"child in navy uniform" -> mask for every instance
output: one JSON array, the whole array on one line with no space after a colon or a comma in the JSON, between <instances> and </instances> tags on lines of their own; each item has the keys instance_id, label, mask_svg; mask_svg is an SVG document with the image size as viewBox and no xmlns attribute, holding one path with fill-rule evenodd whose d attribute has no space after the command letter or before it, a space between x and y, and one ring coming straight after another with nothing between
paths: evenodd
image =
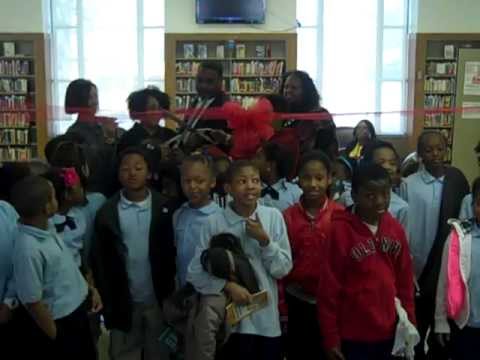
<instances>
[{"instance_id":1,"label":"child in navy uniform","mask_svg":"<svg viewBox=\"0 0 480 360\"><path fill-rule=\"evenodd\" d=\"M19 234L15 244L14 265L15 280L18 297L34 321L25 322L22 336L29 351L35 351L36 357L48 359L96 359L96 353L91 334L85 301L88 293L88 285L79 270L69 250L53 229L49 229L49 219L57 210L55 191L51 183L41 177L30 176L17 183L12 190L12 201L20 217Z\"/></svg>"},{"instance_id":2,"label":"child in navy uniform","mask_svg":"<svg viewBox=\"0 0 480 360\"><path fill-rule=\"evenodd\" d=\"M96 284L104 303L105 326L110 330L110 356L112 360L123 359L140 359L141 355L146 360L157 360L168 359L168 351L158 340L164 326L161 305L164 299L174 291L175 265L175 254L172 223L172 209L166 198L147 187L149 175L149 166L145 152L138 148L129 148L120 155L119 179L123 189L109 200L105 204L97 214L93 247L93 271Z\"/></svg>"},{"instance_id":3,"label":"child in navy uniform","mask_svg":"<svg viewBox=\"0 0 480 360\"><path fill-rule=\"evenodd\" d=\"M378 360L392 359L393 343L397 320L397 314L394 298L398 298L408 314L410 321L414 323L414 295L412 265L405 233L402 227L387 211L391 188L391 181L387 171L378 165L368 165L357 168L352 180L352 193L355 205L347 209L334 212L332 216L331 235L324 265L320 270L317 298L319 321L328 360L355 360L359 359Z\"/></svg>"}]
</instances>

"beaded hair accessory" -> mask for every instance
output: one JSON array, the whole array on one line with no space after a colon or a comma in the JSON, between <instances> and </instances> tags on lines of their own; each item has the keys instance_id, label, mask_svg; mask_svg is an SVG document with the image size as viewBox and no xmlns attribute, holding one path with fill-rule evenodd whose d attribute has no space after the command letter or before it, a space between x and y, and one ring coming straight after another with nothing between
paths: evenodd
<instances>
[{"instance_id":1,"label":"beaded hair accessory","mask_svg":"<svg viewBox=\"0 0 480 360\"><path fill-rule=\"evenodd\" d=\"M77 173L75 169L76 168L70 167L72 168L62 168L61 172L61 176L64 180L65 185L67 188L71 188L80 183L80 178Z\"/></svg>"}]
</instances>

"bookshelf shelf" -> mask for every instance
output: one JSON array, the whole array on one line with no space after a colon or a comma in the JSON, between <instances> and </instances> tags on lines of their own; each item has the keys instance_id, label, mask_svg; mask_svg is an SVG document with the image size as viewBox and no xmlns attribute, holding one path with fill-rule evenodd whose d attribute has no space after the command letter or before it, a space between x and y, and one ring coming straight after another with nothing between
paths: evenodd
<instances>
[{"instance_id":1,"label":"bookshelf shelf","mask_svg":"<svg viewBox=\"0 0 480 360\"><path fill-rule=\"evenodd\" d=\"M24 96L29 95L33 95L36 93L34 92L0 92L0 96L6 96L15 95Z\"/></svg>"},{"instance_id":2,"label":"bookshelf shelf","mask_svg":"<svg viewBox=\"0 0 480 360\"><path fill-rule=\"evenodd\" d=\"M456 75L453 74L449 75L439 74L427 74L426 77L435 78L456 78Z\"/></svg>"},{"instance_id":3,"label":"bookshelf shelf","mask_svg":"<svg viewBox=\"0 0 480 360\"><path fill-rule=\"evenodd\" d=\"M0 143L0 147L36 147L37 145L36 143L20 144L8 144Z\"/></svg>"},{"instance_id":4,"label":"bookshelf shelf","mask_svg":"<svg viewBox=\"0 0 480 360\"><path fill-rule=\"evenodd\" d=\"M13 33L0 33L0 161L27 161L33 158L43 156L43 150L48 139L47 112L47 106L49 95L47 84L47 71L46 54L47 40L45 34Z\"/></svg>"},{"instance_id":5,"label":"bookshelf shelf","mask_svg":"<svg viewBox=\"0 0 480 360\"><path fill-rule=\"evenodd\" d=\"M0 56L0 60L35 60L35 57L33 56ZM14 35L15 37L15 34L11 34Z\"/></svg>"},{"instance_id":6,"label":"bookshelf shelf","mask_svg":"<svg viewBox=\"0 0 480 360\"><path fill-rule=\"evenodd\" d=\"M223 77L226 78L277 78L281 76L277 75L225 75L224 73ZM185 79L194 78L197 76L193 75L178 74L177 73L176 78L181 79Z\"/></svg>"},{"instance_id":7,"label":"bookshelf shelf","mask_svg":"<svg viewBox=\"0 0 480 360\"><path fill-rule=\"evenodd\" d=\"M480 48L480 35L464 33L421 33L409 35L409 78L414 79L409 83L408 95L408 104L409 108L426 110L426 113L412 113L409 117L411 135L410 140L410 148L415 149L417 138L424 129L435 129L441 131L447 139L448 146L447 153L448 163L452 162L454 132L458 129L455 120L457 115L455 111L458 99L457 92L457 73L459 53L460 48ZM428 113L428 109L439 110L434 113Z\"/></svg>"},{"instance_id":8,"label":"bookshelf shelf","mask_svg":"<svg viewBox=\"0 0 480 360\"><path fill-rule=\"evenodd\" d=\"M275 91L265 91L261 92L230 92L231 95L238 95L255 96L260 96L273 93Z\"/></svg>"},{"instance_id":9,"label":"bookshelf shelf","mask_svg":"<svg viewBox=\"0 0 480 360\"><path fill-rule=\"evenodd\" d=\"M444 62L456 62L457 60L456 58L452 58L438 57L427 57L426 60L428 62L439 62L437 61Z\"/></svg>"},{"instance_id":10,"label":"bookshelf shelf","mask_svg":"<svg viewBox=\"0 0 480 360\"><path fill-rule=\"evenodd\" d=\"M285 61L288 59L284 57L250 57L238 58L234 57L220 58L190 58L180 57L175 59L177 60L175 61L192 61L196 62L209 61L224 61L228 62L233 61L264 61L281 60Z\"/></svg>"},{"instance_id":11,"label":"bookshelf shelf","mask_svg":"<svg viewBox=\"0 0 480 360\"><path fill-rule=\"evenodd\" d=\"M296 68L296 34L292 33L224 34L183 34L167 33L165 36L166 52L170 56L165 56L166 72L166 91L170 94L175 94L175 107L183 107L190 103L195 94L195 78L198 67L202 61L218 61L222 63L224 72L224 91L231 95L233 100L240 101L243 105L247 105L256 97L270 93L279 88L283 72ZM170 55L175 53L175 57ZM242 91L247 89L252 91Z\"/></svg>"},{"instance_id":12,"label":"bookshelf shelf","mask_svg":"<svg viewBox=\"0 0 480 360\"><path fill-rule=\"evenodd\" d=\"M3 113L19 113L34 112L37 110L33 109L6 109L0 108L0 114Z\"/></svg>"},{"instance_id":13,"label":"bookshelf shelf","mask_svg":"<svg viewBox=\"0 0 480 360\"><path fill-rule=\"evenodd\" d=\"M424 126L425 129L451 129L454 127L452 126Z\"/></svg>"}]
</instances>

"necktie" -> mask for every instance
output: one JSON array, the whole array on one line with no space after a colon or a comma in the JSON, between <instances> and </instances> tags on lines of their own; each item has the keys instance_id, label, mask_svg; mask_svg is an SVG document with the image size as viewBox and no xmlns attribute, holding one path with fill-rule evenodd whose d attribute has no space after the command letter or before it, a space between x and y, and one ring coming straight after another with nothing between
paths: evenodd
<instances>
[{"instance_id":1,"label":"necktie","mask_svg":"<svg viewBox=\"0 0 480 360\"><path fill-rule=\"evenodd\" d=\"M278 200L279 198L279 194L277 190L270 186L268 186L261 190L261 197L265 197L268 193L273 200Z\"/></svg>"},{"instance_id":2,"label":"necktie","mask_svg":"<svg viewBox=\"0 0 480 360\"><path fill-rule=\"evenodd\" d=\"M73 217L67 216L65 218L65 222L59 224L55 224L55 227L58 233L60 233L64 232L66 225L71 230L75 230L77 227Z\"/></svg>"}]
</instances>

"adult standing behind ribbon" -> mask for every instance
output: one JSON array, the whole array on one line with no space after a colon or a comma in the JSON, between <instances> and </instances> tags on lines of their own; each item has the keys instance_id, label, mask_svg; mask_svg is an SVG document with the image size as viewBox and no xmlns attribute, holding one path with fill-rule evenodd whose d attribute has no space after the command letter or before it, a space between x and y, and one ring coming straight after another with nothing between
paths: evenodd
<instances>
[{"instance_id":1,"label":"adult standing behind ribbon","mask_svg":"<svg viewBox=\"0 0 480 360\"><path fill-rule=\"evenodd\" d=\"M107 196L115 193L114 182L115 177L114 173L116 146L123 131L117 127L114 118L96 116L98 109L98 93L96 85L91 81L83 79L76 79L69 84L66 91L65 100L65 112L68 114L77 114L77 120L67 129L67 134L77 134L82 140L91 174L90 177L89 191L96 192L100 192Z\"/></svg>"},{"instance_id":2,"label":"adult standing behind ribbon","mask_svg":"<svg viewBox=\"0 0 480 360\"><path fill-rule=\"evenodd\" d=\"M331 139L335 139L335 124L331 115L326 109L320 106L320 96L311 77L304 71L295 70L295 71L288 72L284 75L281 87L280 92L287 100L289 113L319 113L319 118L316 120L298 120L293 118L283 122L282 127L295 129L296 134L299 140L301 153L305 153L314 148L319 148L323 150L328 146Z\"/></svg>"},{"instance_id":3,"label":"adult standing behind ribbon","mask_svg":"<svg viewBox=\"0 0 480 360\"><path fill-rule=\"evenodd\" d=\"M223 90L223 68L222 64L218 62L205 61L200 64L195 81L197 94L192 101L188 101L184 106L188 113L184 119L185 123L183 128L179 131L184 134L181 138L181 146L185 152L191 152L205 144L204 142L220 144L227 146L228 140L228 126L226 120L216 117L210 118L211 109L216 108L220 109L230 98ZM200 134L197 130L208 129Z\"/></svg>"}]
</instances>

